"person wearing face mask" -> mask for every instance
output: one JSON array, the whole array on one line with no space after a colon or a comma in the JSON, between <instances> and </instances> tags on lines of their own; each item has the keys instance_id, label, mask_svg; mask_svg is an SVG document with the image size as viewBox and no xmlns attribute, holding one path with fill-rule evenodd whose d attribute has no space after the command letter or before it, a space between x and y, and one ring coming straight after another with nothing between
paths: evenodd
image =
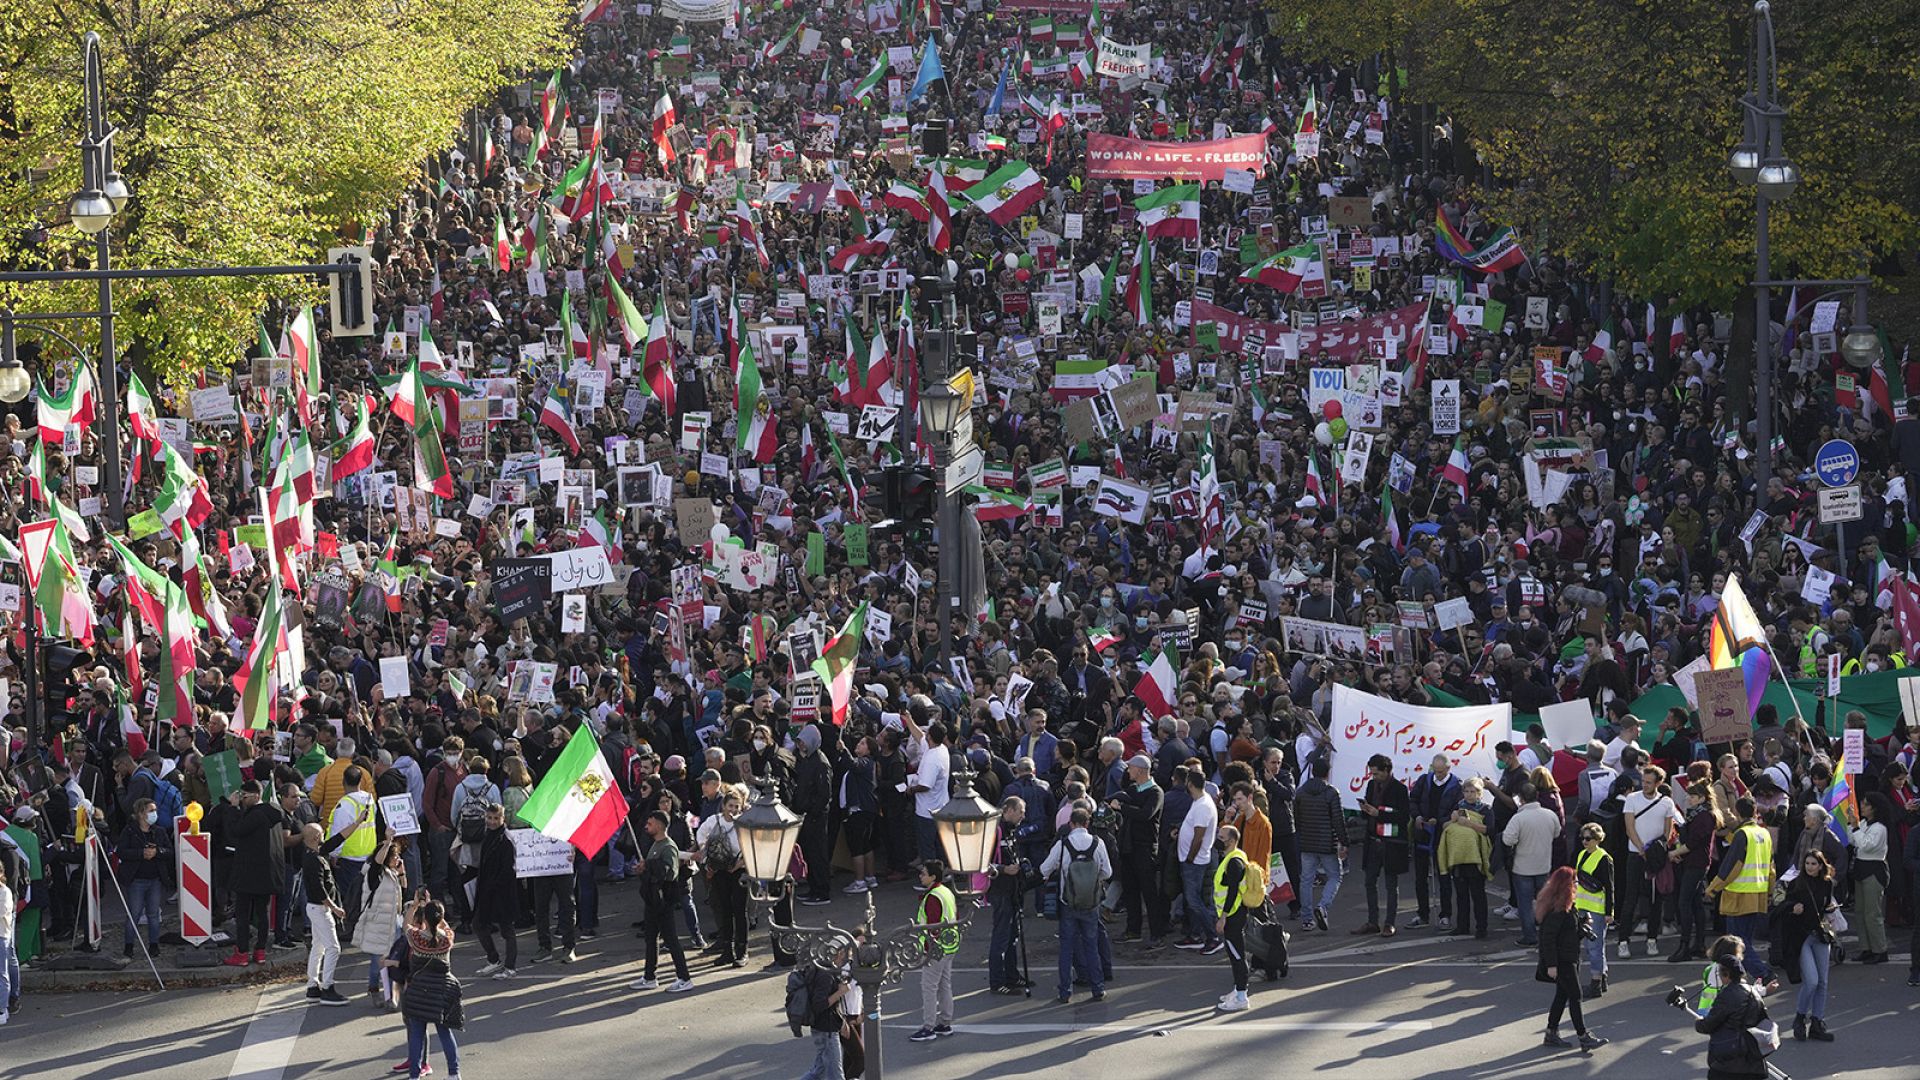
<instances>
[{"instance_id":1,"label":"person wearing face mask","mask_svg":"<svg viewBox=\"0 0 1920 1080\"><path fill-rule=\"evenodd\" d=\"M131 958L136 946L136 923L146 922L147 952L156 955L162 930L165 869L174 859L172 835L158 825L159 815L153 799L136 800L117 845L121 877L129 909L124 938L124 953Z\"/></svg>"}]
</instances>

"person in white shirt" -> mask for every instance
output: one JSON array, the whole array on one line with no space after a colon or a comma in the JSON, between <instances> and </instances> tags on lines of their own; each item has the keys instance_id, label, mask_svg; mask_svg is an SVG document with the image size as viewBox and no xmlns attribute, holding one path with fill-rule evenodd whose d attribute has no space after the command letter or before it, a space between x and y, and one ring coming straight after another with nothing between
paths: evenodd
<instances>
[{"instance_id":1,"label":"person in white shirt","mask_svg":"<svg viewBox=\"0 0 1920 1080\"><path fill-rule=\"evenodd\" d=\"M1638 915L1639 904L1644 900L1648 924L1647 955L1657 953L1661 920L1659 896L1655 893L1646 854L1648 847L1657 841L1670 846L1675 831L1684 825L1684 816L1672 797L1659 789L1667 776L1660 767L1649 762L1641 767L1641 789L1627 794L1621 804L1627 839L1627 852L1616 881L1619 943L1618 954L1622 959L1630 957L1629 941Z\"/></svg>"},{"instance_id":2,"label":"person in white shirt","mask_svg":"<svg viewBox=\"0 0 1920 1080\"><path fill-rule=\"evenodd\" d=\"M1637 744L1640 733L1641 723L1637 717L1628 716L1622 720L1618 733L1607 745L1602 764L1618 772L1621 768L1621 753L1626 747Z\"/></svg>"},{"instance_id":3,"label":"person in white shirt","mask_svg":"<svg viewBox=\"0 0 1920 1080\"><path fill-rule=\"evenodd\" d=\"M1547 738L1543 725L1537 723L1529 726L1525 736L1525 744L1519 751L1519 758L1522 766L1530 773L1536 768L1550 767L1553 755L1553 749Z\"/></svg>"},{"instance_id":4,"label":"person in white shirt","mask_svg":"<svg viewBox=\"0 0 1920 1080\"><path fill-rule=\"evenodd\" d=\"M914 796L917 851L920 861L942 858L942 852L932 815L946 804L950 797L950 757L946 742L946 730L943 723L935 721L924 729L925 749L920 755L914 771L908 779L908 791ZM917 724L910 719L910 729L919 734Z\"/></svg>"},{"instance_id":5,"label":"person in white shirt","mask_svg":"<svg viewBox=\"0 0 1920 1080\"><path fill-rule=\"evenodd\" d=\"M1186 786L1192 802L1175 836L1175 856L1179 864L1188 928L1188 936L1176 944L1177 948L1203 951L1210 954L1220 950L1224 945L1214 931L1215 919L1212 898L1212 867L1219 817L1217 808L1207 790L1207 780L1202 770L1190 769L1186 777Z\"/></svg>"}]
</instances>

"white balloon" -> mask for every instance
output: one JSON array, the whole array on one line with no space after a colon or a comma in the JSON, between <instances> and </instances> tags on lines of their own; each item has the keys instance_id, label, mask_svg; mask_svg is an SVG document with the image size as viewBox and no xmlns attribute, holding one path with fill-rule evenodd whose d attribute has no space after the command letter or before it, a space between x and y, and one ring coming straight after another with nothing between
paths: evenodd
<instances>
[{"instance_id":1,"label":"white balloon","mask_svg":"<svg viewBox=\"0 0 1920 1080\"><path fill-rule=\"evenodd\" d=\"M1319 445L1324 447L1331 446L1333 439L1329 424L1321 420L1314 429L1314 436Z\"/></svg>"},{"instance_id":2,"label":"white balloon","mask_svg":"<svg viewBox=\"0 0 1920 1080\"><path fill-rule=\"evenodd\" d=\"M1006 269L1011 270L1016 268L1019 264L1019 257L1016 253L1010 252L1003 257L1003 264Z\"/></svg>"},{"instance_id":3,"label":"white balloon","mask_svg":"<svg viewBox=\"0 0 1920 1080\"><path fill-rule=\"evenodd\" d=\"M731 535L730 528L724 523L717 522L710 528L710 539L716 544L724 543Z\"/></svg>"}]
</instances>

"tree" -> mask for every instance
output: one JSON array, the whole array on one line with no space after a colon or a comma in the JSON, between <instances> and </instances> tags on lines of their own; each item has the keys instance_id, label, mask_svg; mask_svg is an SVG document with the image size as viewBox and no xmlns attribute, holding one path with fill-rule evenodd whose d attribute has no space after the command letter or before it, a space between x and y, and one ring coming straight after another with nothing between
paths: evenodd
<instances>
[{"instance_id":1,"label":"tree","mask_svg":"<svg viewBox=\"0 0 1920 1080\"><path fill-rule=\"evenodd\" d=\"M0 91L0 264L17 270L90 266L92 241L64 223L64 200L80 185L81 37L89 25L101 34L107 116L117 127L115 158L135 196L112 224L117 266L317 263L343 229L389 210L426 158L451 144L468 109L531 69L566 55L575 6L567 0L324 0L307 4L272 0L16 0L0 18L0 59L10 74ZM178 381L253 341L254 314L275 298L306 303L323 295L312 280L281 278L122 282L116 285L116 336L131 357ZM0 287L0 301L22 310L91 310L93 285Z\"/></svg>"},{"instance_id":2,"label":"tree","mask_svg":"<svg viewBox=\"0 0 1920 1080\"><path fill-rule=\"evenodd\" d=\"M1278 32L1313 58L1346 59L1386 52L1409 71L1408 100L1431 103L1476 138L1499 183L1478 194L1494 215L1514 225L1536 246L1567 255L1629 295L1673 299L1682 304L1731 305L1753 275L1754 196L1726 171L1727 156L1741 134L1737 97L1744 92L1750 5L1744 0L1665 0L1596 5L1527 0L1366 0L1338 5L1273 0ZM1920 188L1909 165L1920 149L1920 28L1905 0L1803 0L1774 7L1788 152L1805 177L1792 199L1772 207L1771 231L1776 276L1849 277L1865 272L1870 254L1901 249L1919 236Z\"/></svg>"}]
</instances>

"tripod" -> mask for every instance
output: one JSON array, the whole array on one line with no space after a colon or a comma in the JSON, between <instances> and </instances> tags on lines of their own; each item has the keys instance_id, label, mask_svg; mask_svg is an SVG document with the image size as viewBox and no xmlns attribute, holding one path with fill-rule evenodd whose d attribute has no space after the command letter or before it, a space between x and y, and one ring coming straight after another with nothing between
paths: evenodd
<instances>
[{"instance_id":1,"label":"tripod","mask_svg":"<svg viewBox=\"0 0 1920 1080\"><path fill-rule=\"evenodd\" d=\"M1022 988L1025 997L1030 998L1033 986L1028 967L1027 940L1025 929L1025 914L1024 899L1027 888L1024 875L1016 885L1014 892L1014 932L1019 948L1021 966Z\"/></svg>"}]
</instances>

